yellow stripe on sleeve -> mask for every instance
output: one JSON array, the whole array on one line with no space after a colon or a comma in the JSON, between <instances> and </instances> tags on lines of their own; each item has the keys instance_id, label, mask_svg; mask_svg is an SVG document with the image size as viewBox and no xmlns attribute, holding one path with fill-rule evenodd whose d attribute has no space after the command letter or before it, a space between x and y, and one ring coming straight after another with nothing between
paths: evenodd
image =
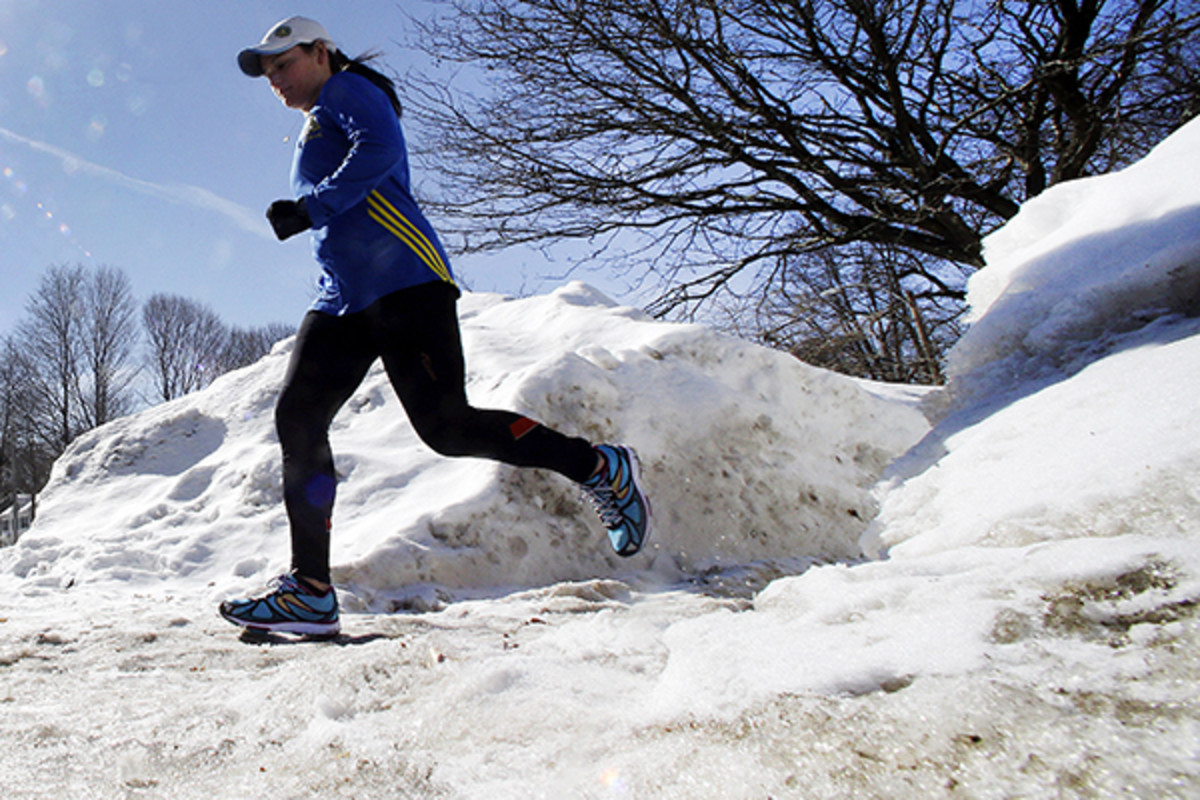
<instances>
[{"instance_id":1,"label":"yellow stripe on sleeve","mask_svg":"<svg viewBox=\"0 0 1200 800\"><path fill-rule=\"evenodd\" d=\"M422 261L443 281L453 283L450 272L437 250L425 235L391 204L379 191L375 190L371 192L367 199L369 207L368 215L411 248Z\"/></svg>"}]
</instances>

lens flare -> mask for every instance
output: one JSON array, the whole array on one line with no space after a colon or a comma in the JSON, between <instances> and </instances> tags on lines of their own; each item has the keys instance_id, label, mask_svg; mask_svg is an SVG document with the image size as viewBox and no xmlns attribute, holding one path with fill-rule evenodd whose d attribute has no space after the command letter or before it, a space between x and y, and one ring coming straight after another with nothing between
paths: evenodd
<instances>
[{"instance_id":1,"label":"lens flare","mask_svg":"<svg viewBox=\"0 0 1200 800\"><path fill-rule=\"evenodd\" d=\"M47 228L56 232L80 252L90 261L93 257L92 251L82 246L71 227L50 208L54 204L31 198L35 218L43 220L48 223ZM12 166L4 166L0 171L0 175L8 184L13 195L22 196L29 192L29 188ZM24 215L11 203L0 203L0 223L11 223Z\"/></svg>"},{"instance_id":2,"label":"lens flare","mask_svg":"<svg viewBox=\"0 0 1200 800\"><path fill-rule=\"evenodd\" d=\"M623 783L620 772L616 767L606 769L600 777L600 782L602 786L608 789L620 788Z\"/></svg>"}]
</instances>

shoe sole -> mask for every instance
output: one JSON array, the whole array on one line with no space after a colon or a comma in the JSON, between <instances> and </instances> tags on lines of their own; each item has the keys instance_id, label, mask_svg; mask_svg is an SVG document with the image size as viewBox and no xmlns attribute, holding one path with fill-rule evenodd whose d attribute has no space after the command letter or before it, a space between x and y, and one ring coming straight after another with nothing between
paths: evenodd
<instances>
[{"instance_id":1,"label":"shoe sole","mask_svg":"<svg viewBox=\"0 0 1200 800\"><path fill-rule=\"evenodd\" d=\"M288 634L268 631L251 628L240 628L239 641L248 644L285 644L309 642L316 643L339 643L343 641L343 637L341 633L323 635L311 634Z\"/></svg>"},{"instance_id":2,"label":"shoe sole","mask_svg":"<svg viewBox=\"0 0 1200 800\"><path fill-rule=\"evenodd\" d=\"M225 620L248 631L260 634L277 633L289 633L299 635L322 637L332 637L340 634L340 621L322 623L318 622L288 621L271 623L267 622L250 622L228 615L221 608L219 612Z\"/></svg>"}]
</instances>

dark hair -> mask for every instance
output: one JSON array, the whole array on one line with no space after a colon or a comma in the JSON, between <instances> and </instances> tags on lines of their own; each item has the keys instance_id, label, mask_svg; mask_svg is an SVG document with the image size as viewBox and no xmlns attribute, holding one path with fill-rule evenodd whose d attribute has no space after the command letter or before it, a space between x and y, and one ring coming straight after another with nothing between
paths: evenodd
<instances>
[{"instance_id":1,"label":"dark hair","mask_svg":"<svg viewBox=\"0 0 1200 800\"><path fill-rule=\"evenodd\" d=\"M368 80L384 92L398 117L402 115L402 106L397 93L393 79L368 65L367 63L379 57L378 53L365 53L355 58L350 58L341 51L327 46L332 73L345 71L360 75ZM315 45L300 45L310 52Z\"/></svg>"}]
</instances>

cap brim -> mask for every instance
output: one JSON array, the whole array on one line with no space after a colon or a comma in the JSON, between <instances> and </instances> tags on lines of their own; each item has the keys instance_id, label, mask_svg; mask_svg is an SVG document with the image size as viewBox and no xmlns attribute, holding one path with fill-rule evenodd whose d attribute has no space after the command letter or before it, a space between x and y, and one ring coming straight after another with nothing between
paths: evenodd
<instances>
[{"instance_id":1,"label":"cap brim","mask_svg":"<svg viewBox=\"0 0 1200 800\"><path fill-rule=\"evenodd\" d=\"M248 49L240 52L237 59L239 67L244 74L250 77L259 77L264 74L262 69L259 52L254 49Z\"/></svg>"},{"instance_id":2,"label":"cap brim","mask_svg":"<svg viewBox=\"0 0 1200 800\"><path fill-rule=\"evenodd\" d=\"M277 47L258 47L245 49L238 54L238 64L243 73L251 77L261 77L264 73L261 63L260 56L265 55L276 55L297 46L296 42Z\"/></svg>"},{"instance_id":3,"label":"cap brim","mask_svg":"<svg viewBox=\"0 0 1200 800\"><path fill-rule=\"evenodd\" d=\"M263 46L245 49L238 54L238 64L241 70L245 75L256 78L265 74L262 68L260 56L267 55L277 55L298 46L315 43L313 42L292 42L277 47ZM330 51L336 51L338 47L333 43L322 39L317 41L324 41Z\"/></svg>"}]
</instances>

